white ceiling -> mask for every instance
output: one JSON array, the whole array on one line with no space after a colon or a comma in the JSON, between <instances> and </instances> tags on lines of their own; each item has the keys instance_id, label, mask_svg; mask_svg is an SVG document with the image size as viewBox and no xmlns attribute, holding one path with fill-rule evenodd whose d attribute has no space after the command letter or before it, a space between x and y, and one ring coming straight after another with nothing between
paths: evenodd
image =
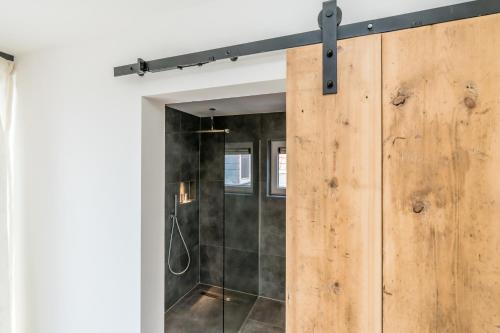
<instances>
[{"instance_id":1,"label":"white ceiling","mask_svg":"<svg viewBox=\"0 0 500 333\"><path fill-rule=\"evenodd\" d=\"M181 103L169 104L168 106L178 110L192 114L201 117L206 117L211 115L218 116L234 115L260 113L281 112L285 112L286 106L286 97L285 93L274 93L276 94L271 94L248 96L229 98L210 100ZM217 111L210 111L209 108L215 108Z\"/></svg>"},{"instance_id":2,"label":"white ceiling","mask_svg":"<svg viewBox=\"0 0 500 333\"><path fill-rule=\"evenodd\" d=\"M203 0L61 0L16 0L3 2L0 12L0 51L20 55L33 51L61 45L80 45L88 42L101 41L109 44L118 45L130 44L130 47L138 48L136 52L144 56L145 45L149 43L160 44L162 49L146 54L161 56L225 45L317 29L316 17L321 7L322 0ZM464 2L458 0L338 0L344 14L343 24L455 3ZM99 49L89 49L89 56L99 56Z\"/></svg>"}]
</instances>

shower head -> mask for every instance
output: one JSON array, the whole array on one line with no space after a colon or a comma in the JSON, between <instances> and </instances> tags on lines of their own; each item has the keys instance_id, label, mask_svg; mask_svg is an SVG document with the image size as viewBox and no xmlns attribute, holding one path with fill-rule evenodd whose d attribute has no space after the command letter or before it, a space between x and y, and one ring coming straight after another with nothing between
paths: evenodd
<instances>
[{"instance_id":1,"label":"shower head","mask_svg":"<svg viewBox=\"0 0 500 333\"><path fill-rule=\"evenodd\" d=\"M230 130L228 129L211 129L207 130L199 130L194 132L202 134L218 133L222 133L229 134L230 132Z\"/></svg>"}]
</instances>

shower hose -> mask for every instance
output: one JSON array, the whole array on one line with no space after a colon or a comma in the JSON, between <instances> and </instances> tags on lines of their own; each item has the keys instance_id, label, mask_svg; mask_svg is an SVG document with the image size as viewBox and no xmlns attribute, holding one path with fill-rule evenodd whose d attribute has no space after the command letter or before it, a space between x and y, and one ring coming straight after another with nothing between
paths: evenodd
<instances>
[{"instance_id":1,"label":"shower hose","mask_svg":"<svg viewBox=\"0 0 500 333\"><path fill-rule=\"evenodd\" d=\"M170 215L170 219L172 222L172 227L171 231L169 248L167 261L170 272L175 275L181 275L185 273L188 269L190 265L190 255L189 250L183 237L182 233L180 229L179 224L177 217L177 213ZM171 250L173 238L174 230L175 226L176 226L180 236L182 242L186 251L188 259L188 261L185 269L179 272L176 272L172 269L171 264Z\"/></svg>"}]
</instances>

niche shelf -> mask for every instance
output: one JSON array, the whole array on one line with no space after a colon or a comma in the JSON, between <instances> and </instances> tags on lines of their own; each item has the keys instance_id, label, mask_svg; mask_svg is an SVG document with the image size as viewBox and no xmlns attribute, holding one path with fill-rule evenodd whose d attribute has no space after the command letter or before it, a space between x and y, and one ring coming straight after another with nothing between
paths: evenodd
<instances>
[{"instance_id":1,"label":"niche shelf","mask_svg":"<svg viewBox=\"0 0 500 333\"><path fill-rule=\"evenodd\" d=\"M196 182L194 181L182 181L184 182L180 182L179 189L179 204L187 204L192 202L196 200Z\"/></svg>"}]
</instances>

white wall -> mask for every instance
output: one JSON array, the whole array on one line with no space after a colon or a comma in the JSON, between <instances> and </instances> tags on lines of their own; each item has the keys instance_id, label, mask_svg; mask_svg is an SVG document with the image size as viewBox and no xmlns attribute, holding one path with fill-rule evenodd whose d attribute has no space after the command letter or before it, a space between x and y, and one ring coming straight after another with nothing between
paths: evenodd
<instances>
[{"instance_id":1,"label":"white wall","mask_svg":"<svg viewBox=\"0 0 500 333\"><path fill-rule=\"evenodd\" d=\"M140 78L134 76L118 78L112 76L112 67L131 62L138 56L148 58L218 46L228 41L223 32L230 31L232 38L242 35L232 43L270 37L261 27L261 22L274 22L278 28L292 33L305 24L298 22L285 27L279 17L280 7L294 12L303 20L312 21L301 13L318 13L317 1L312 11L310 2L297 0L272 3L258 1L250 14L227 4L219 9L216 17L207 18L197 23L187 14L179 16L178 31L145 31L142 39L116 35L115 39L83 43L71 41L72 46L54 48L17 56L19 108L15 122L16 148L14 154L15 163L14 214L16 249L16 324L20 333L98 333L102 332L139 333L141 325L141 212L141 194L142 96L255 82L285 79L285 64L283 53L244 58L236 63L227 62L187 70L153 74ZM448 1L400 1L372 2L358 0L348 2L352 13L363 2L380 16L400 11L403 3L411 9L428 7ZM223 26L226 15L240 15L246 24L235 27ZM187 43L169 46L168 34L174 35L185 34ZM344 8L344 14L348 19L350 13ZM315 16L310 25L314 29ZM244 2L247 8L253 2Z\"/></svg>"}]
</instances>

